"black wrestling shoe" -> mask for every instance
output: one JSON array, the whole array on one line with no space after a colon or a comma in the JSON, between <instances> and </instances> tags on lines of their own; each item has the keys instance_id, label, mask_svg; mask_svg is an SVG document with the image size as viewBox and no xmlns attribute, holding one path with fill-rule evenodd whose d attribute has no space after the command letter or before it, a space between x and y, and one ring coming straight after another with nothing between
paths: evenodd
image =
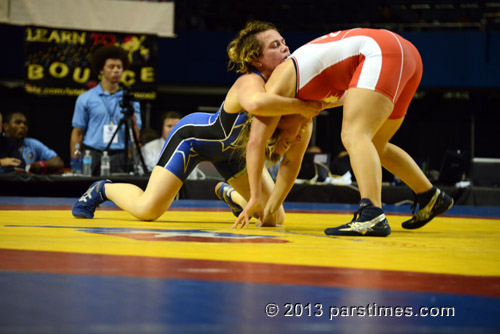
<instances>
[{"instance_id":1,"label":"black wrestling shoe","mask_svg":"<svg viewBox=\"0 0 500 334\"><path fill-rule=\"evenodd\" d=\"M384 211L380 208L373 206L369 199L362 199L358 210L354 215L353 220L349 223L337 227L325 229L325 235L350 236L387 236L391 233L391 229L385 216Z\"/></svg>"},{"instance_id":2,"label":"black wrestling shoe","mask_svg":"<svg viewBox=\"0 0 500 334\"><path fill-rule=\"evenodd\" d=\"M445 193L440 190L436 188L436 191L432 197L426 205L422 207L420 207L416 214L409 220L402 223L402 227L406 229L416 229L422 227L432 220L436 216L445 212L453 206L454 202L453 198L452 198ZM417 204L416 200L413 206L413 214L417 205Z\"/></svg>"}]
</instances>

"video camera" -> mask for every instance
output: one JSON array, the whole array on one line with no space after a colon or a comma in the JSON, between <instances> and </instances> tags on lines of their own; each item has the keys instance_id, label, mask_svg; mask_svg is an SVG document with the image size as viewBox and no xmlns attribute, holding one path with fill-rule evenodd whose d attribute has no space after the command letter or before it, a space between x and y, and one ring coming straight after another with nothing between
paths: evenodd
<instances>
[{"instance_id":1,"label":"video camera","mask_svg":"<svg viewBox=\"0 0 500 334\"><path fill-rule=\"evenodd\" d=\"M133 116L134 112L131 102L136 101L138 101L135 97L130 91L130 88L122 83L121 81L119 84L123 92L122 99L120 102L120 106L122 109L122 113L126 114L124 115L129 117Z\"/></svg>"}]
</instances>

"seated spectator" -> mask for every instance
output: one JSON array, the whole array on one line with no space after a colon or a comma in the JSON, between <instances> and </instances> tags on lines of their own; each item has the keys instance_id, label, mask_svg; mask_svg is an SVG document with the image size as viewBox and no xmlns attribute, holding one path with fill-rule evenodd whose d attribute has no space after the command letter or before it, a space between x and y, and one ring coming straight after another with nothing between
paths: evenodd
<instances>
[{"instance_id":1,"label":"seated spectator","mask_svg":"<svg viewBox=\"0 0 500 334\"><path fill-rule=\"evenodd\" d=\"M352 172L350 173L353 174L348 153L342 145L339 149L337 154L332 161L330 168L332 173L336 175L343 175L348 172Z\"/></svg>"},{"instance_id":2,"label":"seated spectator","mask_svg":"<svg viewBox=\"0 0 500 334\"><path fill-rule=\"evenodd\" d=\"M14 139L10 138L4 136L3 129L3 116L0 112L0 172L4 172L6 171L13 170L16 168L21 168L24 170L25 166L24 162L17 148L17 143Z\"/></svg>"},{"instance_id":3,"label":"seated spectator","mask_svg":"<svg viewBox=\"0 0 500 334\"><path fill-rule=\"evenodd\" d=\"M26 170L33 173L42 174L59 172L64 166L62 159L58 156L56 152L49 148L37 139L27 137L28 129L27 117L21 112L12 112L6 116L3 128L7 137L14 139L17 143L18 150L26 165Z\"/></svg>"},{"instance_id":4,"label":"seated spectator","mask_svg":"<svg viewBox=\"0 0 500 334\"><path fill-rule=\"evenodd\" d=\"M146 144L142 147L142 153L148 172L151 172L157 163L166 140L168 136L173 128L179 121L182 117L180 114L174 111L170 111L162 115L161 122L162 120L162 136L159 138L151 141Z\"/></svg>"}]
</instances>

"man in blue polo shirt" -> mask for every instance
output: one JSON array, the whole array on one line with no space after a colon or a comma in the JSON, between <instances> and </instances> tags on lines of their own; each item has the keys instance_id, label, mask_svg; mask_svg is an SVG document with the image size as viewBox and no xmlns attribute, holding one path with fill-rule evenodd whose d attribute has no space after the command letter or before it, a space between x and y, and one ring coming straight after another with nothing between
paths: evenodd
<instances>
[{"instance_id":1,"label":"man in blue polo shirt","mask_svg":"<svg viewBox=\"0 0 500 334\"><path fill-rule=\"evenodd\" d=\"M85 150L91 150L92 160L92 175L99 175L101 157L102 151L106 149L109 143L111 142L108 152L111 162L111 173L117 173L128 172L129 166L125 165L126 158L125 145L125 126L122 126L112 140L112 137L124 115L121 105L123 94L120 84L124 69L129 65L127 52L120 47L112 46L105 46L98 49L94 54L92 60L92 68L100 77L100 84L80 95L76 101L72 123L73 129L71 134L70 149L70 156L74 157L75 147L78 142L84 155ZM141 126L140 106L138 102L130 102L133 109L133 129L138 139Z\"/></svg>"},{"instance_id":2,"label":"man in blue polo shirt","mask_svg":"<svg viewBox=\"0 0 500 334\"><path fill-rule=\"evenodd\" d=\"M26 170L30 172L40 174L57 173L64 167L64 163L57 153L35 138L31 138L27 137L28 129L28 124L26 116L21 112L16 111L6 115L3 125L6 136L17 141L19 151L26 165Z\"/></svg>"}]
</instances>

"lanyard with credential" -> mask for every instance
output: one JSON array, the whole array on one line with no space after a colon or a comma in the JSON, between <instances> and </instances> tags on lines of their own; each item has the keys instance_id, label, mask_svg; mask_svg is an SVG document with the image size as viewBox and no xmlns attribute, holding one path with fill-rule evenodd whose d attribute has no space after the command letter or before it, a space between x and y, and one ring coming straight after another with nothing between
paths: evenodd
<instances>
[{"instance_id":1,"label":"lanyard with credential","mask_svg":"<svg viewBox=\"0 0 500 334\"><path fill-rule=\"evenodd\" d=\"M106 99L104 98L104 94L100 94L101 100L102 100L105 107L110 117L110 125L114 125L113 118L114 114L116 110L117 106L120 103L116 102L114 105L113 110L111 110L106 102ZM114 97L111 95L109 95L110 98Z\"/></svg>"}]
</instances>

